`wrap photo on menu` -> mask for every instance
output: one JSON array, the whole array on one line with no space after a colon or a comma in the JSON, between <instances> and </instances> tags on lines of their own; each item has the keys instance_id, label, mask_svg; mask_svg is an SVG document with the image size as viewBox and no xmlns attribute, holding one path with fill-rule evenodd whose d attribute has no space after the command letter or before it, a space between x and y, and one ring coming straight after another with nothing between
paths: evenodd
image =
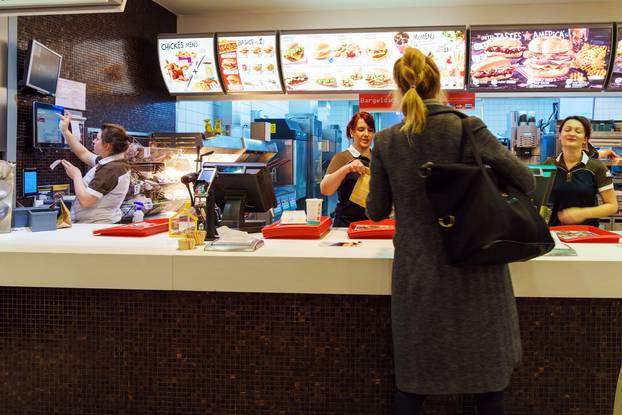
<instances>
[{"instance_id":1,"label":"wrap photo on menu","mask_svg":"<svg viewBox=\"0 0 622 415\"><path fill-rule=\"evenodd\" d=\"M609 25L594 25L587 27L533 27L516 29L504 28L471 28L471 58L469 76L469 88L477 90L518 90L541 89L603 89L610 57L613 26Z\"/></svg>"},{"instance_id":2,"label":"wrap photo on menu","mask_svg":"<svg viewBox=\"0 0 622 415\"><path fill-rule=\"evenodd\" d=\"M435 60L441 72L443 89L456 90L464 89L466 45L466 30L462 27L442 30L418 31L413 30L395 31L308 33L298 33L284 32L280 34L281 56L285 86L288 92L331 91L361 91L392 90L396 87L392 78L393 65L407 47L416 47Z\"/></svg>"},{"instance_id":3,"label":"wrap photo on menu","mask_svg":"<svg viewBox=\"0 0 622 415\"><path fill-rule=\"evenodd\" d=\"M222 93L223 91L217 76L214 49L214 37L210 36L192 38L168 37L158 37L159 62L163 78L168 89L171 94L202 93Z\"/></svg>"},{"instance_id":4,"label":"wrap photo on menu","mask_svg":"<svg viewBox=\"0 0 622 415\"><path fill-rule=\"evenodd\" d=\"M246 35L218 35L218 56L221 75L227 92L282 92L279 69L277 62L276 43L276 33L268 34Z\"/></svg>"},{"instance_id":5,"label":"wrap photo on menu","mask_svg":"<svg viewBox=\"0 0 622 415\"><path fill-rule=\"evenodd\" d=\"M622 25L618 23L618 28L616 54L614 58L612 73L609 82L608 89L613 90L622 90Z\"/></svg>"}]
</instances>

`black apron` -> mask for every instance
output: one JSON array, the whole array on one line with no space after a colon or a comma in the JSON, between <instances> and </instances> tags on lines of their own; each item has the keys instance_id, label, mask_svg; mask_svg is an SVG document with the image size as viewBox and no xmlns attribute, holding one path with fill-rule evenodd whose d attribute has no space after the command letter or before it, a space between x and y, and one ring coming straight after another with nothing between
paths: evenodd
<instances>
[{"instance_id":1,"label":"black apron","mask_svg":"<svg viewBox=\"0 0 622 415\"><path fill-rule=\"evenodd\" d=\"M352 172L347 175L338 189L338 203L335 210L335 215L333 223L333 227L348 227L353 222L360 221L368 219L364 207L350 201L349 199L359 177L358 173ZM364 166L369 167L370 159L364 156L359 156L357 159L361 161Z\"/></svg>"}]
</instances>

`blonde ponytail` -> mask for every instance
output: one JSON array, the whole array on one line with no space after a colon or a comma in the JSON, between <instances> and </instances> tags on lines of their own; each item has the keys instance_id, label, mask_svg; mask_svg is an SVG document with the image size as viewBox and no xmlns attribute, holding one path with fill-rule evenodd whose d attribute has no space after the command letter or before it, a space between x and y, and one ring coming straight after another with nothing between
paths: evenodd
<instances>
[{"instance_id":1,"label":"blonde ponytail","mask_svg":"<svg viewBox=\"0 0 622 415\"><path fill-rule=\"evenodd\" d=\"M410 142L413 136L419 134L425 129L428 112L424 100L436 97L440 92L440 73L435 63L430 57L426 57L422 52L415 48L406 48L403 56L396 61L393 70L393 77L402 95L401 110L405 117L404 124L401 129L407 136Z\"/></svg>"}]
</instances>

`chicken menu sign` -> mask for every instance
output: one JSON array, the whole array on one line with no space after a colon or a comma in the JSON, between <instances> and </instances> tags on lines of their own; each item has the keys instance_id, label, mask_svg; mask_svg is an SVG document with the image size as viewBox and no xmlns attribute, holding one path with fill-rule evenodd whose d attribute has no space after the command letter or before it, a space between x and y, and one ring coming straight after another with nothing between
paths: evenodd
<instances>
[{"instance_id":1,"label":"chicken menu sign","mask_svg":"<svg viewBox=\"0 0 622 415\"><path fill-rule=\"evenodd\" d=\"M223 93L216 70L214 35L206 35L159 35L158 40L159 62L163 78L168 89L171 94L200 94Z\"/></svg>"},{"instance_id":2,"label":"chicken menu sign","mask_svg":"<svg viewBox=\"0 0 622 415\"><path fill-rule=\"evenodd\" d=\"M613 90L622 90L622 24L618 23L617 26L618 27L617 34L617 41L616 54L614 59L612 72L609 83L608 89Z\"/></svg>"},{"instance_id":3,"label":"chicken menu sign","mask_svg":"<svg viewBox=\"0 0 622 415\"><path fill-rule=\"evenodd\" d=\"M394 90L396 86L392 78L393 65L407 47L415 47L434 58L441 72L443 89L464 90L466 59L466 28L437 28L397 29L389 31L369 31L353 32L337 31L315 32L280 32L280 58L287 92L383 91Z\"/></svg>"},{"instance_id":4,"label":"chicken menu sign","mask_svg":"<svg viewBox=\"0 0 622 415\"><path fill-rule=\"evenodd\" d=\"M600 90L604 88L611 55L613 25L582 25L578 27L561 26L545 27L475 27L471 28L469 84L469 88L474 90Z\"/></svg>"}]
</instances>

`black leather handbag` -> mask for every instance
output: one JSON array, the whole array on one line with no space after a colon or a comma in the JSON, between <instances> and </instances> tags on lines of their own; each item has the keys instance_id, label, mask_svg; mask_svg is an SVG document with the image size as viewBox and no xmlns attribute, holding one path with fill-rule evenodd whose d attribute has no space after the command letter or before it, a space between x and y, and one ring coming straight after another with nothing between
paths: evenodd
<instances>
[{"instance_id":1,"label":"black leather handbag","mask_svg":"<svg viewBox=\"0 0 622 415\"><path fill-rule=\"evenodd\" d=\"M450 263L460 265L482 265L499 264L528 260L549 252L555 245L546 224L537 211L530 197L507 180L496 176L491 168L483 164L480 153L473 137L468 118L463 118L459 162L450 164L436 164L432 162L425 162L420 169L420 175L425 179L426 193L432 205L445 249ZM464 163L464 149L469 146L476 164ZM462 118L466 115L458 113Z\"/></svg>"}]
</instances>

